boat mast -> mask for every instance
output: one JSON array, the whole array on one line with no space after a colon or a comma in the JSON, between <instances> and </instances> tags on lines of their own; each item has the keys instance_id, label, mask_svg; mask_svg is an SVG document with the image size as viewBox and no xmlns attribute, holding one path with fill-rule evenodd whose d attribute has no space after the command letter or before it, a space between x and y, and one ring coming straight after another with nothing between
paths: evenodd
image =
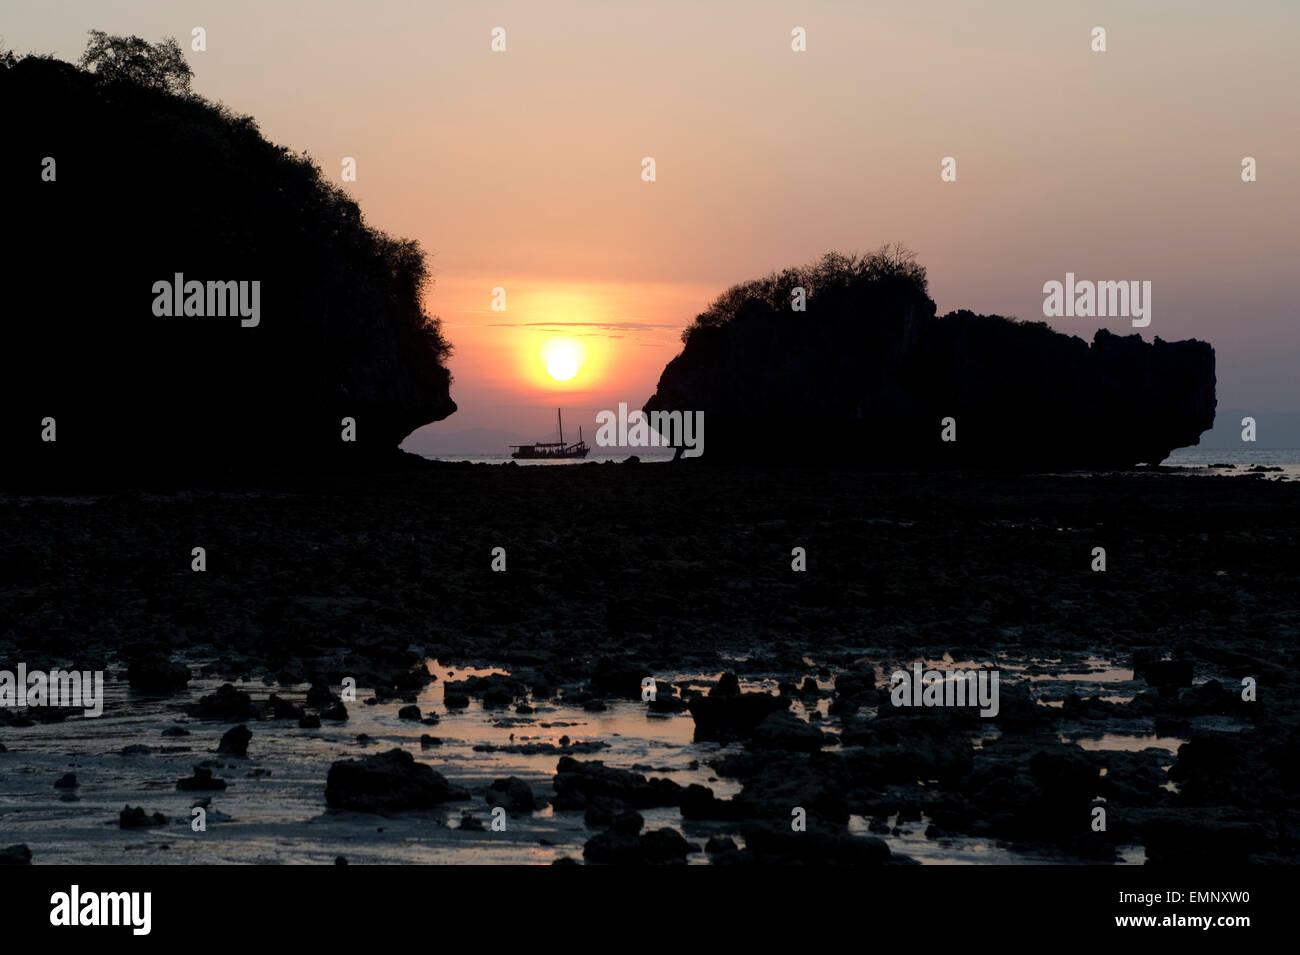
<instances>
[{"instance_id":1,"label":"boat mast","mask_svg":"<svg viewBox=\"0 0 1300 955\"><path fill-rule=\"evenodd\" d=\"M559 439L562 447L564 443L563 439L562 420L561 413L559 408L557 406L557 419L559 426Z\"/></svg>"}]
</instances>

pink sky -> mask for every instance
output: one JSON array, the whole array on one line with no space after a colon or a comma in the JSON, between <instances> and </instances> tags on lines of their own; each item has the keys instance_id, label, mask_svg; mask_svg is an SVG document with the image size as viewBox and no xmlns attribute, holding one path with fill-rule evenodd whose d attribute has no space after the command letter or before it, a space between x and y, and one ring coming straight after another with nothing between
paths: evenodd
<instances>
[{"instance_id":1,"label":"pink sky","mask_svg":"<svg viewBox=\"0 0 1300 955\"><path fill-rule=\"evenodd\" d=\"M1219 406L1298 412L1300 141L1295 44L1300 10L1294 3L1043 2L893 4L733 2L594 3L248 2L193 3L8 0L3 31L8 46L77 59L89 28L188 42L194 25L207 30L207 52L189 52L197 91L256 118L268 139L311 154L335 178L345 155L357 158L358 181L346 184L372 225L422 242L436 277L427 307L446 322L459 412L437 428L498 427L530 434L548 426L557 403L581 417L623 400L640 407L680 345L679 331L726 286L833 250L864 251L895 240L916 249L941 312L958 307L1041 320L1044 283L1073 271L1079 278L1152 281L1154 318L1144 337L1209 339L1219 354ZM570 384L546 379L537 353L547 334L580 338L589 360ZM1129 333L1128 321L1060 318L1052 326L1089 339L1098 324ZM957 158L957 182L940 182L940 159ZM1243 156L1257 158L1258 182L1241 182ZM1108 52L1089 49L1094 26L1108 29ZM489 49L494 26L507 28L507 52ZM640 180L643 156L656 158L657 182ZM807 29L807 52L791 51L791 29ZM507 311L491 311L492 288L507 289Z\"/></svg>"}]
</instances>

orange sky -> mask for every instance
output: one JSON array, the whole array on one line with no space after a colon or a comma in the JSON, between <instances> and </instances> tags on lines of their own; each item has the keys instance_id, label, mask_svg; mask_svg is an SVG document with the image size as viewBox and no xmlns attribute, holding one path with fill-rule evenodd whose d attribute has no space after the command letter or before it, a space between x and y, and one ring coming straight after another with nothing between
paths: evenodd
<instances>
[{"instance_id":1,"label":"orange sky","mask_svg":"<svg viewBox=\"0 0 1300 955\"><path fill-rule=\"evenodd\" d=\"M334 177L345 155L357 158L358 182L345 184L374 226L421 241L437 278L427 305L447 323L459 412L437 428L497 427L542 436L558 403L577 421L623 401L639 408L680 346L679 331L726 286L830 251L864 251L899 240L917 251L941 311L958 307L1041 320L1042 284L1072 271L1082 278L1151 280L1155 315L1145 337L1209 339L1218 351L1220 406L1300 412L1294 371L1300 359L1300 229L1300 114L1295 47L1300 5L1276 0L1233 4L1163 0L885 4L735 0L460 2L338 0L102 3L95 0L7 0L3 29L8 46L77 59L89 28L188 42L192 26L206 28L208 51L188 52L197 91L256 118L266 138L309 153ZM589 361L568 385L542 378L539 349L547 333L580 339ZM1131 334L1126 321L1062 318L1053 327L1088 338L1100 324ZM1258 160L1259 182L1240 182L1241 157ZM943 156L958 159L957 182L939 181ZM1107 28L1109 51L1092 53L1089 31ZM491 29L506 27L507 52L491 52ZM807 29L807 52L790 50L792 27ZM657 182L640 180L643 156L656 157ZM492 288L507 289L507 311L491 311Z\"/></svg>"},{"instance_id":2,"label":"orange sky","mask_svg":"<svg viewBox=\"0 0 1300 955\"><path fill-rule=\"evenodd\" d=\"M626 401L638 408L653 391L662 368L681 348L682 317L700 311L716 291L708 284L592 281L521 277L457 276L439 279L431 302L444 317L446 333L456 347L450 364L456 380L452 390L457 402L471 402L477 413L468 425L459 413L438 426L451 431L470 426L504 427L530 437L542 437L553 425L555 407L562 406L574 430L580 422L589 428L598 410ZM571 380L559 381L547 372L546 349L556 343L581 353L581 368ZM493 288L505 288L505 312L492 311Z\"/></svg>"}]
</instances>

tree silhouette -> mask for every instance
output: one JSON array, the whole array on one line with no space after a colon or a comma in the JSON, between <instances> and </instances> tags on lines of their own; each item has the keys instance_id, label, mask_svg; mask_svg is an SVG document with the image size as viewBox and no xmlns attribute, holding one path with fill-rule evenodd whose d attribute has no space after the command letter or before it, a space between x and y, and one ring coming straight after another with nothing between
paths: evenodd
<instances>
[{"instance_id":1,"label":"tree silhouette","mask_svg":"<svg viewBox=\"0 0 1300 955\"><path fill-rule=\"evenodd\" d=\"M731 287L717 298L682 334L682 340L687 343L698 329L727 324L734 319L747 302L757 300L778 311L789 311L793 289L802 287L809 303L823 295L848 288L893 283L924 295L928 292L927 270L917 262L915 253L901 243L890 243L864 255L828 252L815 263L792 268Z\"/></svg>"},{"instance_id":2,"label":"tree silhouette","mask_svg":"<svg viewBox=\"0 0 1300 955\"><path fill-rule=\"evenodd\" d=\"M126 80L145 87L180 95L189 95L193 72L175 38L168 37L156 44L151 44L139 37L110 36L103 31L91 30L88 46L80 61L80 65L105 81Z\"/></svg>"}]
</instances>

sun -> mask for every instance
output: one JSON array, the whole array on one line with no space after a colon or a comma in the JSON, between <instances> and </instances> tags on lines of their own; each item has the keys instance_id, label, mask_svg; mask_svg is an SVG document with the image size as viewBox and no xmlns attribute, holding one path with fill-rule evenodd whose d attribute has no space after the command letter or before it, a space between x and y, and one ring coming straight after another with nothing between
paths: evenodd
<instances>
[{"instance_id":1,"label":"sun","mask_svg":"<svg viewBox=\"0 0 1300 955\"><path fill-rule=\"evenodd\" d=\"M566 352L552 354L546 361L546 367L549 374L558 381L567 381L572 379L577 373L579 366L579 362L576 355Z\"/></svg>"},{"instance_id":2,"label":"sun","mask_svg":"<svg viewBox=\"0 0 1300 955\"><path fill-rule=\"evenodd\" d=\"M579 373L584 357L584 350L580 343L571 339L561 338L554 338L547 341L541 349L541 358L548 373L554 380L563 382L572 380Z\"/></svg>"}]
</instances>

